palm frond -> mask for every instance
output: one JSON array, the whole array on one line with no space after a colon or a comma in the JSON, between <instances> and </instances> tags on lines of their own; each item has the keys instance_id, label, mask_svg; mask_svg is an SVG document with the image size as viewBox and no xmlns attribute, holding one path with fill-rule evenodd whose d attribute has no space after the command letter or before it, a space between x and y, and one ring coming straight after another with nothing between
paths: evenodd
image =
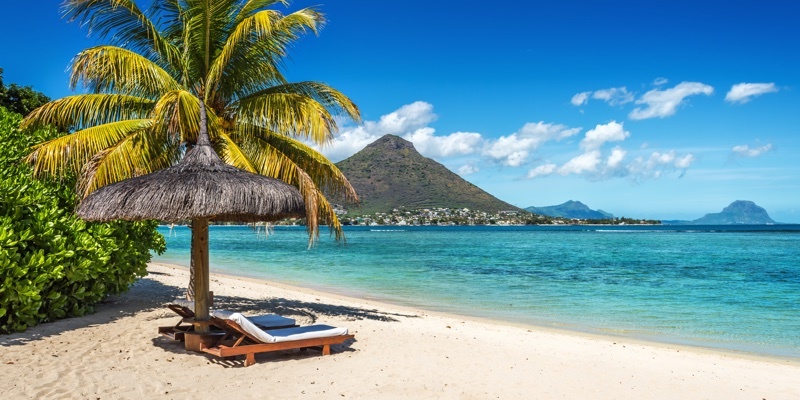
<instances>
[{"instance_id":1,"label":"palm frond","mask_svg":"<svg viewBox=\"0 0 800 400\"><path fill-rule=\"evenodd\" d=\"M306 208L306 226L309 233L309 246L319 235L319 216L320 200L326 201L324 197L309 175L292 160L270 146L265 142L256 140L257 145L262 151L255 154L250 154L253 164L261 174L282 180L297 187L303 196ZM337 232L335 237L339 238L341 234Z\"/></svg>"},{"instance_id":2,"label":"palm frond","mask_svg":"<svg viewBox=\"0 0 800 400\"><path fill-rule=\"evenodd\" d=\"M334 113L347 116L357 123L361 121L360 111L354 102L342 93L326 84L318 82L308 81L300 82L288 83L270 88L262 93L267 93L271 92L275 93L300 94L312 98Z\"/></svg>"},{"instance_id":3,"label":"palm frond","mask_svg":"<svg viewBox=\"0 0 800 400\"><path fill-rule=\"evenodd\" d=\"M236 14L236 17L234 21L234 25L238 25L242 20L251 16L255 13L260 11L268 7L272 6L276 4L281 4L284 6L288 6L289 2L285 0L248 0L244 2L239 10Z\"/></svg>"},{"instance_id":4,"label":"palm frond","mask_svg":"<svg viewBox=\"0 0 800 400\"><path fill-rule=\"evenodd\" d=\"M148 129L153 125L153 121L148 119L138 119L113 122L85 129L44 142L33 147L33 151L25 159L33 168L34 175L38 176L49 175L62 175L70 171L78 171L96 154L114 145L130 134Z\"/></svg>"},{"instance_id":5,"label":"palm frond","mask_svg":"<svg viewBox=\"0 0 800 400\"><path fill-rule=\"evenodd\" d=\"M53 125L63 130L79 130L120 120L147 118L155 103L151 100L135 96L112 94L81 94L52 101L32 111L21 123L22 128L34 128L47 125Z\"/></svg>"},{"instance_id":6,"label":"palm frond","mask_svg":"<svg viewBox=\"0 0 800 400\"><path fill-rule=\"evenodd\" d=\"M233 17L232 13L237 9L238 0L186 0L187 10L185 45L195 55L194 60L200 72L200 78L206 79L212 60L216 58L226 41Z\"/></svg>"},{"instance_id":7,"label":"palm frond","mask_svg":"<svg viewBox=\"0 0 800 400\"><path fill-rule=\"evenodd\" d=\"M240 46L246 46L259 38L268 37L272 34L272 29L278 22L282 16L280 12L273 10L264 10L244 19L233 28L219 54L213 61L208 74L207 88L213 94L222 82L223 73L232 57ZM261 62L266 62L271 65L274 65L274 60L261 60ZM272 55L276 49L271 49L274 51L266 51L262 54L268 55ZM272 76L267 79L274 79Z\"/></svg>"},{"instance_id":8,"label":"palm frond","mask_svg":"<svg viewBox=\"0 0 800 400\"><path fill-rule=\"evenodd\" d=\"M245 153L231 137L228 133L221 129L216 133L219 140L215 149L220 156L221 159L227 163L236 167L250 172L257 173L256 169L251 162Z\"/></svg>"},{"instance_id":9,"label":"palm frond","mask_svg":"<svg viewBox=\"0 0 800 400\"><path fill-rule=\"evenodd\" d=\"M304 33L310 30L315 33L325 23L324 15L313 8L306 8L284 16L280 12L273 10L260 11L238 22L218 59L215 60L209 83L214 93L230 102L275 85L286 83L279 70L283 59L288 55L287 48Z\"/></svg>"},{"instance_id":10,"label":"palm frond","mask_svg":"<svg viewBox=\"0 0 800 400\"><path fill-rule=\"evenodd\" d=\"M276 90L269 89L241 99L226 111L226 118L235 120L237 125L247 127L261 127L274 132L280 132L295 137L309 139L317 143L322 144L332 140L334 132L338 129L335 120L328 110L322 104L310 97L302 94L286 93Z\"/></svg>"},{"instance_id":11,"label":"palm frond","mask_svg":"<svg viewBox=\"0 0 800 400\"><path fill-rule=\"evenodd\" d=\"M132 51L114 46L97 46L83 51L76 56L72 63L72 71L70 81L70 85L73 91L80 81L94 93L107 93L124 94L153 99L166 91L177 90L180 86L169 73L150 60Z\"/></svg>"},{"instance_id":12,"label":"palm frond","mask_svg":"<svg viewBox=\"0 0 800 400\"><path fill-rule=\"evenodd\" d=\"M249 149L255 153L254 157L258 158L262 156L258 145L268 144L271 149L292 160L295 165L307 173L318 188L327 195L349 202L358 203L358 195L346 177L332 161L311 147L296 139L262 130L254 143L258 147ZM248 139L240 138L243 143Z\"/></svg>"},{"instance_id":13,"label":"palm frond","mask_svg":"<svg viewBox=\"0 0 800 400\"><path fill-rule=\"evenodd\" d=\"M199 101L193 94L183 90L175 90L166 93L160 98L154 107L153 112L153 118L162 122L166 135L178 138L180 142L187 143L195 143L199 130Z\"/></svg>"},{"instance_id":14,"label":"palm frond","mask_svg":"<svg viewBox=\"0 0 800 400\"><path fill-rule=\"evenodd\" d=\"M279 179L298 187L306 202L307 216L306 216L310 234L317 236L319 223L328 224L338 241L344 239L344 232L331 204L325 194L343 198L347 201L357 202L357 194L346 178L336 166L321 154L300 142L281 135L267 133L260 136L244 135L238 138L252 163L261 174Z\"/></svg>"},{"instance_id":15,"label":"palm frond","mask_svg":"<svg viewBox=\"0 0 800 400\"><path fill-rule=\"evenodd\" d=\"M111 36L112 41L122 47L142 53L145 57L158 62L163 67L176 65L180 59L180 51L171 43L163 38L155 25L137 6L133 0L67 0L63 3L62 12L69 22L80 21L80 25L88 25L90 34L96 33L102 37Z\"/></svg>"},{"instance_id":16,"label":"palm frond","mask_svg":"<svg viewBox=\"0 0 800 400\"><path fill-rule=\"evenodd\" d=\"M163 140L163 135L153 135L149 130L140 130L124 138L116 144L97 153L84 165L80 172L78 194L81 198L85 197L95 190L106 185L137 176L146 174L167 167L178 158L180 149L178 146L170 146L168 142ZM159 142L163 145L153 145Z\"/></svg>"}]
</instances>

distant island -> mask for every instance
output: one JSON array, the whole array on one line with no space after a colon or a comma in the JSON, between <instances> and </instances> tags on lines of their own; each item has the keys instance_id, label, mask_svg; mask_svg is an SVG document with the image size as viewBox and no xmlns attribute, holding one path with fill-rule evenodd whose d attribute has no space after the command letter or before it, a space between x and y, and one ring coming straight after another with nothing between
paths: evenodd
<instances>
[{"instance_id":1,"label":"distant island","mask_svg":"<svg viewBox=\"0 0 800 400\"><path fill-rule=\"evenodd\" d=\"M751 201L742 200L738 200L733 202L718 213L709 213L702 217L691 221L669 220L662 221L664 224L679 225L685 224L706 225L732 225L736 224L747 225L756 225L775 224L776 222L770 218L766 210Z\"/></svg>"},{"instance_id":2,"label":"distant island","mask_svg":"<svg viewBox=\"0 0 800 400\"><path fill-rule=\"evenodd\" d=\"M596 220L601 220L614 219L614 215L601 210L593 210L579 201L570 200L562 204L553 206L537 207L526 207L525 210L537 214L553 217L559 217L573 219Z\"/></svg>"}]
</instances>

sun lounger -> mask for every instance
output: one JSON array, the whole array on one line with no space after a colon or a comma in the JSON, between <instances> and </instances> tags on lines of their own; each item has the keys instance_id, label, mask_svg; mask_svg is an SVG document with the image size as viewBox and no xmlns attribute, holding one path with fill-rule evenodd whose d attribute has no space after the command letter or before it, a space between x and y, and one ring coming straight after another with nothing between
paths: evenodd
<instances>
[{"instance_id":1,"label":"sun lounger","mask_svg":"<svg viewBox=\"0 0 800 400\"><path fill-rule=\"evenodd\" d=\"M193 311L194 303L190 301L182 300L175 300L166 306L182 317L175 326L158 327L158 333L175 340L182 341L185 339L185 333L193 331L194 327L193 323L195 315ZM294 319L272 314L248 317L255 325L263 329L278 329L283 328L296 327L297 325ZM212 314L220 318L226 318L234 312L223 310L212 310Z\"/></svg>"},{"instance_id":2,"label":"sun lounger","mask_svg":"<svg viewBox=\"0 0 800 400\"><path fill-rule=\"evenodd\" d=\"M330 355L330 345L341 344L348 339L353 339L354 335L348 334L347 328L339 328L326 325L314 325L272 330L264 330L255 325L250 319L239 313L233 313L226 318L212 317L212 323L228 332L225 337L212 347L202 347L201 351L220 357L231 357L245 354L245 366L249 366L255 363L255 354L259 353L295 349L321 347L322 355Z\"/></svg>"}]
</instances>

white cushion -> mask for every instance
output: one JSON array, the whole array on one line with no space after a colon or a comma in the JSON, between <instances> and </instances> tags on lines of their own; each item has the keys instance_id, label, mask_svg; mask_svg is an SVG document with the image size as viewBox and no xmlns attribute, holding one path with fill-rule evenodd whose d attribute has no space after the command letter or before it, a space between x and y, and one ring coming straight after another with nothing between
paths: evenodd
<instances>
[{"instance_id":1,"label":"white cushion","mask_svg":"<svg viewBox=\"0 0 800 400\"><path fill-rule=\"evenodd\" d=\"M251 322L262 329L266 329L296 325L296 321L294 319L272 314L263 315L247 317ZM220 309L215 309L210 313L215 317L223 319L229 319L231 315L236 314L232 311Z\"/></svg>"},{"instance_id":2,"label":"white cushion","mask_svg":"<svg viewBox=\"0 0 800 400\"><path fill-rule=\"evenodd\" d=\"M233 313L227 318L241 326L243 330L262 342L267 343L273 343L294 341L306 339L341 336L348 333L347 328L339 328L326 325L314 325L292 328L269 330L265 331L259 328L246 317L239 313Z\"/></svg>"}]
</instances>

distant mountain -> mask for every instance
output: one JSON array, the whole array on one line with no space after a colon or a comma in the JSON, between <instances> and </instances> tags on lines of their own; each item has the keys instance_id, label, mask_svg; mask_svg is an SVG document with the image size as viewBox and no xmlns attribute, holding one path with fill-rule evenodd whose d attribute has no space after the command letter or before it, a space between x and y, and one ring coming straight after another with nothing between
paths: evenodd
<instances>
[{"instance_id":1,"label":"distant mountain","mask_svg":"<svg viewBox=\"0 0 800 400\"><path fill-rule=\"evenodd\" d=\"M692 221L693 224L715 225L734 224L749 224L753 225L762 224L774 224L775 222L769 216L767 212L764 208L757 206L753 201L747 201L737 200L726 207L719 213L710 213L701 218Z\"/></svg>"},{"instance_id":2,"label":"distant mountain","mask_svg":"<svg viewBox=\"0 0 800 400\"><path fill-rule=\"evenodd\" d=\"M585 219L601 219L614 218L613 214L608 213L601 210L593 210L579 201L574 201L570 200L560 205L541 207L527 207L526 210L535 214L539 214L554 217Z\"/></svg>"},{"instance_id":3,"label":"distant mountain","mask_svg":"<svg viewBox=\"0 0 800 400\"><path fill-rule=\"evenodd\" d=\"M348 206L348 211L355 214L370 214L378 212L388 212L395 208L404 207L409 210L435 207L462 208L491 212L521 209L502 201L463 179L439 163L419 154L411 142L394 135L385 135L352 156L336 164L356 190L360 200L361 208Z\"/></svg>"}]
</instances>

